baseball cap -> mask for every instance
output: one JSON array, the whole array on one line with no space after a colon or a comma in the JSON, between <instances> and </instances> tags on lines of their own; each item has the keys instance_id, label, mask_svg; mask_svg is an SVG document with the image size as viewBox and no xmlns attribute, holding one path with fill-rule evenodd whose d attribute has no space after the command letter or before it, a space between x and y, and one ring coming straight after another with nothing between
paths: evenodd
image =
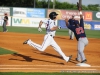
<instances>
[{"instance_id":1,"label":"baseball cap","mask_svg":"<svg viewBox=\"0 0 100 75\"><path fill-rule=\"evenodd\" d=\"M4 15L7 15L7 13L4 13Z\"/></svg>"},{"instance_id":2,"label":"baseball cap","mask_svg":"<svg viewBox=\"0 0 100 75\"><path fill-rule=\"evenodd\" d=\"M79 24L79 21L78 20L74 20L75 25Z\"/></svg>"}]
</instances>

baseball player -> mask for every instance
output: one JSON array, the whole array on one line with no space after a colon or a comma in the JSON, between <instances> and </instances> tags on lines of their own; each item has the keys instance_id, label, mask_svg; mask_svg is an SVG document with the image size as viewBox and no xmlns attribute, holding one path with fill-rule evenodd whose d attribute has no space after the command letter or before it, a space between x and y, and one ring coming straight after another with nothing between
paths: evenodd
<instances>
[{"instance_id":1,"label":"baseball player","mask_svg":"<svg viewBox=\"0 0 100 75\"><path fill-rule=\"evenodd\" d=\"M73 31L69 29L69 32L70 40L73 40L74 38L74 32ZM73 14L71 19L69 19L68 23L69 21L70 25L74 25L74 19L75 21L74 16Z\"/></svg>"},{"instance_id":2,"label":"baseball player","mask_svg":"<svg viewBox=\"0 0 100 75\"><path fill-rule=\"evenodd\" d=\"M24 42L23 43L23 44L27 44L31 46L40 51L44 51L48 46L52 46L63 58L66 62L70 61L70 60L72 56L69 56L69 57L64 54L59 46L55 41L53 37L55 36L55 33L58 28L59 27L55 24L56 18L57 15L59 15L55 12L51 12L49 15L50 20L49 18L45 23L47 24L46 29L46 35L44 36L44 40L42 44L42 45L37 44L30 39L29 39ZM38 29L39 31L41 29L42 21L40 21Z\"/></svg>"},{"instance_id":3,"label":"baseball player","mask_svg":"<svg viewBox=\"0 0 100 75\"><path fill-rule=\"evenodd\" d=\"M69 24L68 19L65 19L66 25L67 27L73 31L78 42L78 52L76 60L79 61L81 61L81 63L85 63L87 60L84 53L84 49L87 44L88 44L88 40L85 33L84 27L84 23L82 14L80 14L80 24L78 20L75 20L74 23L75 26L70 25L70 22Z\"/></svg>"},{"instance_id":4,"label":"baseball player","mask_svg":"<svg viewBox=\"0 0 100 75\"><path fill-rule=\"evenodd\" d=\"M4 16L3 28L3 32L7 32L8 31L6 27L8 19L7 13L5 13Z\"/></svg>"}]
</instances>

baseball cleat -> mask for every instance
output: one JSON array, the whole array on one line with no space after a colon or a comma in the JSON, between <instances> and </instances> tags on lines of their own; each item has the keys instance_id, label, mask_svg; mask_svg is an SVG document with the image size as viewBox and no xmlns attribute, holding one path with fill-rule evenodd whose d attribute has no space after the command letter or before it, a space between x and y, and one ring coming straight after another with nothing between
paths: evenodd
<instances>
[{"instance_id":1,"label":"baseball cleat","mask_svg":"<svg viewBox=\"0 0 100 75\"><path fill-rule=\"evenodd\" d=\"M30 40L29 39L25 41L24 40L23 44L28 44L26 43Z\"/></svg>"},{"instance_id":2,"label":"baseball cleat","mask_svg":"<svg viewBox=\"0 0 100 75\"><path fill-rule=\"evenodd\" d=\"M86 63L87 62L86 58L85 60L81 61L81 63Z\"/></svg>"},{"instance_id":3,"label":"baseball cleat","mask_svg":"<svg viewBox=\"0 0 100 75\"><path fill-rule=\"evenodd\" d=\"M71 59L72 57L72 55L69 56L69 57L68 63Z\"/></svg>"},{"instance_id":4,"label":"baseball cleat","mask_svg":"<svg viewBox=\"0 0 100 75\"><path fill-rule=\"evenodd\" d=\"M75 59L75 60L79 62L81 61L76 58Z\"/></svg>"}]
</instances>

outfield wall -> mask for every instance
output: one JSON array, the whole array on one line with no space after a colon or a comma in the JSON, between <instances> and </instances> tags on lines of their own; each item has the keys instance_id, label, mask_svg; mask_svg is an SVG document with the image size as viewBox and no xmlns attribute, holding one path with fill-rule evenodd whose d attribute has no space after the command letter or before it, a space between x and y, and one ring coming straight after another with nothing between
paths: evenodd
<instances>
[{"instance_id":1,"label":"outfield wall","mask_svg":"<svg viewBox=\"0 0 100 75\"><path fill-rule=\"evenodd\" d=\"M16 26L27 27L38 27L39 23L41 20L45 20L47 18L29 18L17 17L12 17L12 26ZM44 29L45 25L45 24L43 24L42 26Z\"/></svg>"},{"instance_id":2,"label":"outfield wall","mask_svg":"<svg viewBox=\"0 0 100 75\"><path fill-rule=\"evenodd\" d=\"M39 22L40 20L44 20L47 19L50 12L54 11L59 14L57 17L58 21L57 19L57 25L58 25L62 28L67 28L65 25L63 20L67 17L67 18L71 18L72 15L75 15L75 19L79 20L79 14L77 10L66 10L54 9L56 10L50 9L34 8L27 8L11 7L0 7L0 25L2 26L3 21L4 13L8 13L9 20L7 26L15 26L30 27L38 27ZM83 15L85 22L84 21L85 27L85 29L100 30L100 12L98 11L83 11ZM44 27L45 27L45 25L41 26Z\"/></svg>"}]
</instances>

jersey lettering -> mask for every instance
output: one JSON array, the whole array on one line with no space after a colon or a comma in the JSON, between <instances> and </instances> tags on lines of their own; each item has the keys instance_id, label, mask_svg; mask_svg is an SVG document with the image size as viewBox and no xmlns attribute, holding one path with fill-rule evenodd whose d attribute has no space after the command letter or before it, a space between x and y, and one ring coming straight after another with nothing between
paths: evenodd
<instances>
[{"instance_id":1,"label":"jersey lettering","mask_svg":"<svg viewBox=\"0 0 100 75\"><path fill-rule=\"evenodd\" d=\"M46 26L46 30L51 28L49 27L51 26L49 26L52 22L51 23L48 19Z\"/></svg>"},{"instance_id":2,"label":"jersey lettering","mask_svg":"<svg viewBox=\"0 0 100 75\"><path fill-rule=\"evenodd\" d=\"M48 22L46 26L46 31L49 25L49 19Z\"/></svg>"},{"instance_id":3,"label":"jersey lettering","mask_svg":"<svg viewBox=\"0 0 100 75\"><path fill-rule=\"evenodd\" d=\"M78 27L80 28L76 28L76 33L79 34L84 33L84 31L82 27Z\"/></svg>"}]
</instances>

